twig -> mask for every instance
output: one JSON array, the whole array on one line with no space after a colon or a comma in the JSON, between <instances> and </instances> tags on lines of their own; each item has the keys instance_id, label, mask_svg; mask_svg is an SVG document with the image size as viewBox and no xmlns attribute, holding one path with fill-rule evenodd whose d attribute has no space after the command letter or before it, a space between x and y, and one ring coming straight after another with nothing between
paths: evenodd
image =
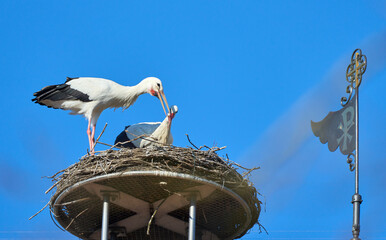
<instances>
[{"instance_id":1,"label":"twig","mask_svg":"<svg viewBox=\"0 0 386 240\"><path fill-rule=\"evenodd\" d=\"M69 223L65 229L67 230L74 221L75 220L77 220L75 219L77 218L82 214L88 210L88 208L87 208L81 212L76 216L75 217L75 218L73 218L70 223Z\"/></svg>"},{"instance_id":2,"label":"twig","mask_svg":"<svg viewBox=\"0 0 386 240\"><path fill-rule=\"evenodd\" d=\"M190 139L188 134L184 134L186 135L188 140L192 146L196 148L198 151L199 149L196 145L192 143Z\"/></svg>"},{"instance_id":3,"label":"twig","mask_svg":"<svg viewBox=\"0 0 386 240\"><path fill-rule=\"evenodd\" d=\"M165 191L169 193L169 196L173 195L177 195L178 196L183 197L183 195L177 192L173 192L163 187L161 183L160 186L164 191Z\"/></svg>"},{"instance_id":4,"label":"twig","mask_svg":"<svg viewBox=\"0 0 386 240\"><path fill-rule=\"evenodd\" d=\"M52 215L55 215L53 216L58 217L52 209L52 204L50 204L50 209L49 207L51 217L52 219ZM62 230L64 231L63 228Z\"/></svg>"},{"instance_id":5,"label":"twig","mask_svg":"<svg viewBox=\"0 0 386 240\"><path fill-rule=\"evenodd\" d=\"M266 233L268 236L269 234L265 227L261 224L259 223L261 222L257 222L259 226L259 230L261 234L262 230L260 229L263 228L263 229Z\"/></svg>"},{"instance_id":6,"label":"twig","mask_svg":"<svg viewBox=\"0 0 386 240\"><path fill-rule=\"evenodd\" d=\"M230 161L228 154L226 154L227 159L227 163L231 162Z\"/></svg>"},{"instance_id":7,"label":"twig","mask_svg":"<svg viewBox=\"0 0 386 240\"><path fill-rule=\"evenodd\" d=\"M248 171L243 173L242 176L244 177L248 176L251 172L255 170L260 169L260 167L255 167L248 170Z\"/></svg>"},{"instance_id":8,"label":"twig","mask_svg":"<svg viewBox=\"0 0 386 240\"><path fill-rule=\"evenodd\" d=\"M138 136L134 134L129 132L126 130L124 130L134 136L137 136L136 138L128 140L129 141L122 142L118 142L114 145L111 147L123 148L125 147L120 147L117 145L123 145L127 143L129 143L141 138L144 139L144 137L151 137L145 134Z\"/></svg>"},{"instance_id":9,"label":"twig","mask_svg":"<svg viewBox=\"0 0 386 240\"><path fill-rule=\"evenodd\" d=\"M61 180L58 181L54 184L47 190L46 190L45 194L46 194L52 190L55 186L59 184Z\"/></svg>"},{"instance_id":10,"label":"twig","mask_svg":"<svg viewBox=\"0 0 386 240\"><path fill-rule=\"evenodd\" d=\"M152 215L148 223L147 230L147 235L150 235L150 227L153 219L161 205L165 202L168 197L167 197L162 200L162 201L155 210Z\"/></svg>"},{"instance_id":11,"label":"twig","mask_svg":"<svg viewBox=\"0 0 386 240\"><path fill-rule=\"evenodd\" d=\"M41 212L49 205L50 201L42 208L42 209L28 219L30 220L40 213Z\"/></svg>"},{"instance_id":12,"label":"twig","mask_svg":"<svg viewBox=\"0 0 386 240\"><path fill-rule=\"evenodd\" d=\"M124 130L128 133L136 137L135 139L131 140L132 141L136 140L140 138L145 140L148 141L159 144L165 146L167 146L167 144L164 144L158 141L156 141L158 140L148 135L144 134L139 136L126 130Z\"/></svg>"},{"instance_id":13,"label":"twig","mask_svg":"<svg viewBox=\"0 0 386 240\"><path fill-rule=\"evenodd\" d=\"M114 148L123 148L125 147L121 147L117 145L123 145L127 143L129 143L141 138L144 139L148 137L151 137L145 134L138 136L134 134L129 132L126 130L124 130L134 136L137 136L136 138L128 140L129 141L121 142L117 142L116 144L112 145L106 143L100 142L99 141L97 142L103 145L109 146L110 147L109 151L110 150ZM161 144L161 143L155 141L150 139L146 139L146 140L154 142ZM96 151L99 152L105 152L103 151Z\"/></svg>"},{"instance_id":14,"label":"twig","mask_svg":"<svg viewBox=\"0 0 386 240\"><path fill-rule=\"evenodd\" d=\"M215 147L213 148L213 152L219 151L224 149L228 146L224 146L222 147Z\"/></svg>"},{"instance_id":15,"label":"twig","mask_svg":"<svg viewBox=\"0 0 386 240\"><path fill-rule=\"evenodd\" d=\"M200 146L199 150L200 150L205 147L206 148L209 150L213 149L209 147L206 145L202 145L204 146Z\"/></svg>"},{"instance_id":16,"label":"twig","mask_svg":"<svg viewBox=\"0 0 386 240\"><path fill-rule=\"evenodd\" d=\"M97 143L111 147L114 147L114 145L111 145L106 143L100 142L98 141ZM103 151L97 151L100 152L105 152Z\"/></svg>"},{"instance_id":17,"label":"twig","mask_svg":"<svg viewBox=\"0 0 386 240\"><path fill-rule=\"evenodd\" d=\"M58 172L51 176L45 176L42 178L46 178L53 179L54 178L59 174L65 171L65 170L65 169Z\"/></svg>"},{"instance_id":18,"label":"twig","mask_svg":"<svg viewBox=\"0 0 386 240\"><path fill-rule=\"evenodd\" d=\"M96 140L94 145L93 146L91 150L91 152L94 152L95 147L98 141L103 134L108 124L106 122L105 125L102 131Z\"/></svg>"},{"instance_id":19,"label":"twig","mask_svg":"<svg viewBox=\"0 0 386 240\"><path fill-rule=\"evenodd\" d=\"M75 203L81 202L86 200L90 200L91 198L89 197L85 197L87 198L84 198L68 202L59 204L54 204L54 206L64 206L69 205Z\"/></svg>"},{"instance_id":20,"label":"twig","mask_svg":"<svg viewBox=\"0 0 386 240\"><path fill-rule=\"evenodd\" d=\"M100 161L98 161L98 163L101 168L104 172L106 174L107 174L106 170L102 165Z\"/></svg>"},{"instance_id":21,"label":"twig","mask_svg":"<svg viewBox=\"0 0 386 240\"><path fill-rule=\"evenodd\" d=\"M234 162L230 160L229 160L233 166L234 165L235 165L245 170L249 171L251 169L241 166L241 165ZM254 170L260 169L260 167L253 167L255 168L251 168Z\"/></svg>"},{"instance_id":22,"label":"twig","mask_svg":"<svg viewBox=\"0 0 386 240\"><path fill-rule=\"evenodd\" d=\"M193 164L193 177L195 175L196 161L196 157L194 153L193 154L193 150L191 153L194 159Z\"/></svg>"},{"instance_id":23,"label":"twig","mask_svg":"<svg viewBox=\"0 0 386 240\"><path fill-rule=\"evenodd\" d=\"M208 221L205 214L204 209L202 207L202 211L205 222L208 223Z\"/></svg>"}]
</instances>

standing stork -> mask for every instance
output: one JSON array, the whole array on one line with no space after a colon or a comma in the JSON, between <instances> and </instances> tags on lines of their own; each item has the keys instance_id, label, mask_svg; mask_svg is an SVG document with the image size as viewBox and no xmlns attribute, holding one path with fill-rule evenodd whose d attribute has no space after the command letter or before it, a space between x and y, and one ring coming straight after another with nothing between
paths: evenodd
<instances>
[{"instance_id":1,"label":"standing stork","mask_svg":"<svg viewBox=\"0 0 386 240\"><path fill-rule=\"evenodd\" d=\"M170 109L168 114L166 118L161 122L146 122L140 123L125 127L125 130L120 133L116 138L115 143L118 147L133 148L143 148L151 146L156 146L171 145L173 142L173 137L171 133L171 124L174 117L178 110L177 106L173 105Z\"/></svg>"},{"instance_id":2,"label":"standing stork","mask_svg":"<svg viewBox=\"0 0 386 240\"><path fill-rule=\"evenodd\" d=\"M158 78L152 77L145 78L141 82L134 86L123 86L111 80L101 78L82 77L78 78L68 78L64 84L52 85L48 86L33 94L35 97L32 101L41 105L57 109L70 110L72 115L84 115L88 121L87 133L89 141L90 151L93 153L95 142L95 130L97 121L102 111L108 108L117 108L121 107L125 109L129 108L137 99L141 94L148 93L159 98L166 116L167 115L163 101L164 100L167 108L169 109L168 104L163 89L162 83Z\"/></svg>"}]
</instances>

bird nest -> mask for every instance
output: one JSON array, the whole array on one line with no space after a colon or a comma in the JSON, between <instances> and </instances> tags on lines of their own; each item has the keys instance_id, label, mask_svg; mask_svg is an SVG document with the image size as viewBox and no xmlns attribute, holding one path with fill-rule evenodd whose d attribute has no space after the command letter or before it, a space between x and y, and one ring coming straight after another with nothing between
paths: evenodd
<instances>
[{"instance_id":1,"label":"bird nest","mask_svg":"<svg viewBox=\"0 0 386 240\"><path fill-rule=\"evenodd\" d=\"M56 200L61 193L75 184L86 180L92 178L104 175L140 171L163 171L191 175L214 182L231 190L242 198L247 204L251 211L251 220L249 226L241 233L236 237L238 238L242 236L257 223L262 228L258 220L261 209L261 203L258 198L258 193L254 186L248 179L249 174L254 170L259 168L247 169L229 160L227 155L226 158L220 158L216 152L224 148L214 148L198 149L175 147L161 147L157 148L150 148L144 149L140 148L132 149L108 150L101 152L97 155L87 155L81 158L80 161L61 171L50 177L55 184L45 193L57 188L49 203L51 210L54 210ZM242 169L243 175L237 172L238 169Z\"/></svg>"}]
</instances>

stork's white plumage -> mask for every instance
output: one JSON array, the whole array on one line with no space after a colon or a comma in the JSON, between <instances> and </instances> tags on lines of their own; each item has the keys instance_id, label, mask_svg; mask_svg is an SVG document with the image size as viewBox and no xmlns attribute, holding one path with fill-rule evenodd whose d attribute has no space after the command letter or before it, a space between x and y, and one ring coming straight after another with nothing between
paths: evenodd
<instances>
[{"instance_id":1,"label":"stork's white plumage","mask_svg":"<svg viewBox=\"0 0 386 240\"><path fill-rule=\"evenodd\" d=\"M54 85L48 86L39 91L34 94L35 98L31 100L36 103L57 109L70 110L72 114L77 114L84 115L88 120L87 134L89 139L90 150L93 150L95 142L95 129L97 121L102 111L108 108L117 108L121 107L126 109L132 105L141 94L148 93L159 98L166 114L163 99L168 109L169 109L161 81L157 78L151 77L146 78L138 84L134 86L123 86L113 81L107 79L99 78L82 77L80 78L67 78L67 81L63 84Z\"/></svg>"},{"instance_id":2,"label":"stork's white plumage","mask_svg":"<svg viewBox=\"0 0 386 240\"><path fill-rule=\"evenodd\" d=\"M177 106L173 105L170 109L167 117L161 122L145 122L132 125L125 128L125 130L120 133L115 140L115 144L121 147L132 148L143 148L152 146L156 146L171 145L173 142L173 137L171 133L171 124L174 117L178 110ZM121 142L123 144L117 144Z\"/></svg>"}]
</instances>

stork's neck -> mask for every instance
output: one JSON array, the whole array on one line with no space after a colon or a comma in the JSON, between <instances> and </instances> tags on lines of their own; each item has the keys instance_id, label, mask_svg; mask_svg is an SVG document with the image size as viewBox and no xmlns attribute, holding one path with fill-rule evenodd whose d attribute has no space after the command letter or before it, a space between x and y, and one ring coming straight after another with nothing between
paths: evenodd
<instances>
[{"instance_id":1,"label":"stork's neck","mask_svg":"<svg viewBox=\"0 0 386 240\"><path fill-rule=\"evenodd\" d=\"M149 89L148 90L148 86L146 82L142 81L141 82L134 86L133 86L129 88L133 88L135 92L139 93L138 94L138 96L142 94L147 93Z\"/></svg>"},{"instance_id":2,"label":"stork's neck","mask_svg":"<svg viewBox=\"0 0 386 240\"><path fill-rule=\"evenodd\" d=\"M119 85L115 91L115 98L117 102L117 106L115 107L120 107L127 108L129 107L137 100L138 96L143 95L141 94L147 93L147 86L141 82L140 83L134 86L125 86Z\"/></svg>"},{"instance_id":3,"label":"stork's neck","mask_svg":"<svg viewBox=\"0 0 386 240\"><path fill-rule=\"evenodd\" d=\"M123 87L126 89L124 90L127 97L127 95L132 95L137 97L148 92L148 89L146 84L142 82L141 82L134 86L127 86Z\"/></svg>"},{"instance_id":4,"label":"stork's neck","mask_svg":"<svg viewBox=\"0 0 386 240\"><path fill-rule=\"evenodd\" d=\"M155 139L162 144L166 144L170 134L171 124L169 117L166 117L156 130L152 133L151 137Z\"/></svg>"}]
</instances>

